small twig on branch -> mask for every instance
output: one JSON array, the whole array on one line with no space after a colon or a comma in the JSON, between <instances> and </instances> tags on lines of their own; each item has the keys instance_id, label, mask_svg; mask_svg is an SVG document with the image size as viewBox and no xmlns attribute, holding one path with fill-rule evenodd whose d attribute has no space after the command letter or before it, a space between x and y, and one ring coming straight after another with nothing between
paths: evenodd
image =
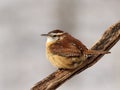
<instances>
[{"instance_id":1,"label":"small twig on branch","mask_svg":"<svg viewBox=\"0 0 120 90\"><path fill-rule=\"evenodd\" d=\"M30 89L33 90L55 90L57 88L66 81L75 75L81 72L95 64L103 55L94 55L90 57L91 58L86 59L84 63L81 66L74 70L58 70L54 72L44 79L35 84L35 86ZM120 37L120 21L115 24L111 26L105 31L100 40L99 40L93 45L91 49L100 50L108 51L119 41Z\"/></svg>"}]
</instances>

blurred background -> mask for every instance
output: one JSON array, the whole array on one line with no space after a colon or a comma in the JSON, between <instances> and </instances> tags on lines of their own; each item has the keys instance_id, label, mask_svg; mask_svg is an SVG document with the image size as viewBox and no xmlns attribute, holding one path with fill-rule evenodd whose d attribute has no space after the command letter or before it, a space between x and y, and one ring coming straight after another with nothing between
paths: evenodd
<instances>
[{"instance_id":1,"label":"blurred background","mask_svg":"<svg viewBox=\"0 0 120 90\"><path fill-rule=\"evenodd\" d=\"M55 29L60 29L70 33L75 37L80 40L89 48L98 40L104 31L112 24L116 23L120 18L120 0L0 0L0 90L28 90L37 82L41 80L56 70L56 68L51 65L46 58L45 51L45 46L46 38L39 35L48 32ZM96 64L90 68L79 74L74 77L58 88L57 90L120 90L120 61L119 57L120 53L120 41L110 50L111 54L105 56Z\"/></svg>"}]
</instances>

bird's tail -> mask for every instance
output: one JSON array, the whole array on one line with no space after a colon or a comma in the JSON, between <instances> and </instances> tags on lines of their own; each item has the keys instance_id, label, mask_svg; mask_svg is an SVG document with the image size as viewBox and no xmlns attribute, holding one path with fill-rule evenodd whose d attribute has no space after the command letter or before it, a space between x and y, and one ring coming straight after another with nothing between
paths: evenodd
<instances>
[{"instance_id":1,"label":"bird's tail","mask_svg":"<svg viewBox=\"0 0 120 90\"><path fill-rule=\"evenodd\" d=\"M107 54L111 52L99 50L92 50L88 49L90 50L85 51L85 54L91 54L92 56L92 54L96 55L101 54Z\"/></svg>"}]
</instances>

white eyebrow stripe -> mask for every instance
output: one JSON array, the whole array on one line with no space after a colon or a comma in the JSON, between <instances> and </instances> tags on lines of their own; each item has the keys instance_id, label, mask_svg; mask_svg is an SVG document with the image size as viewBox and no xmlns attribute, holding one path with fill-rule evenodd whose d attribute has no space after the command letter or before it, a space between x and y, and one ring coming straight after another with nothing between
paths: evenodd
<instances>
[{"instance_id":1,"label":"white eyebrow stripe","mask_svg":"<svg viewBox=\"0 0 120 90\"><path fill-rule=\"evenodd\" d=\"M51 35L62 35L64 33L51 33Z\"/></svg>"}]
</instances>

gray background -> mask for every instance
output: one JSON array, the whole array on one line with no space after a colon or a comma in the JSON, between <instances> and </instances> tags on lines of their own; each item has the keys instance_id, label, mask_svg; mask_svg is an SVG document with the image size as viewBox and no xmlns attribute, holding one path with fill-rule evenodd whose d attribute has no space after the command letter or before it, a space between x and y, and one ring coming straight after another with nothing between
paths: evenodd
<instances>
[{"instance_id":1,"label":"gray background","mask_svg":"<svg viewBox=\"0 0 120 90\"><path fill-rule=\"evenodd\" d=\"M72 34L75 37L79 39L89 48L98 40L104 31L112 24L117 22L120 18L120 0L0 0L0 90L28 90L37 82L57 69L51 65L46 58L45 53L45 44L46 38L40 36L40 34L56 29L61 29ZM68 81L60 87L59 86L58 90L120 90L120 61L119 57L120 53L120 42L119 42L110 50L112 53L103 57L99 62L92 67L86 70Z\"/></svg>"}]
</instances>

